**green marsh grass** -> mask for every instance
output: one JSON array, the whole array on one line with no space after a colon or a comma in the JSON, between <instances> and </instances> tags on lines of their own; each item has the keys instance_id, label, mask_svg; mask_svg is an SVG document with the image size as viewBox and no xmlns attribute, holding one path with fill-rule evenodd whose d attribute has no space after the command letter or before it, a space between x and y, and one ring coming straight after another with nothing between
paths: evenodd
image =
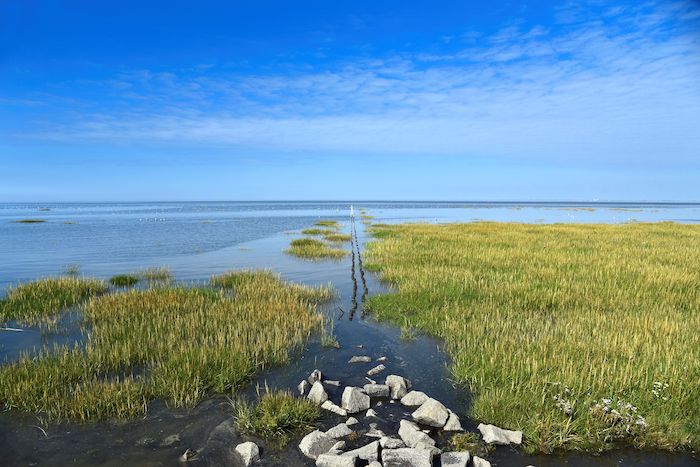
<instances>
[{"instance_id":1,"label":"green marsh grass","mask_svg":"<svg viewBox=\"0 0 700 467\"><path fill-rule=\"evenodd\" d=\"M241 399L233 399L231 403L236 424L242 432L259 436L268 440L275 441L281 446L286 445L292 435L312 429L320 416L320 409L305 398L298 398L286 391L270 391L267 387L261 396L258 390L258 401L253 404Z\"/></svg>"},{"instance_id":2,"label":"green marsh grass","mask_svg":"<svg viewBox=\"0 0 700 467\"><path fill-rule=\"evenodd\" d=\"M139 276L130 274L120 274L113 276L109 279L110 284L119 287L129 287L134 285L142 279Z\"/></svg>"},{"instance_id":3,"label":"green marsh grass","mask_svg":"<svg viewBox=\"0 0 700 467\"><path fill-rule=\"evenodd\" d=\"M620 445L672 450L700 448L700 231L700 226L673 224L580 225L566 224L542 225L475 223L447 225L412 225L373 227L377 239L368 246L366 264L397 287L397 293L371 297L367 307L379 318L426 331L444 339L455 379L474 393L470 415L479 421L524 431L526 450L548 452L558 449L601 451Z\"/></svg>"},{"instance_id":4,"label":"green marsh grass","mask_svg":"<svg viewBox=\"0 0 700 467\"><path fill-rule=\"evenodd\" d=\"M145 414L149 400L159 398L176 407L192 407L209 393L232 394L261 369L286 363L312 332L321 328L322 318L315 308L317 303L333 295L328 287L312 288L284 283L273 273L242 271L212 278L212 287L189 288L165 287L123 291L92 298L83 306L87 339L84 347L48 349L38 356L22 358L18 361L0 368L0 405L29 412L41 413L51 420L67 419L90 420L105 418L129 418Z\"/></svg>"},{"instance_id":5,"label":"green marsh grass","mask_svg":"<svg viewBox=\"0 0 700 467\"><path fill-rule=\"evenodd\" d=\"M52 325L62 310L75 305L91 297L104 293L107 287L103 281L93 279L70 277L51 277L22 284L8 289L5 298L0 301L0 321L15 320L24 324L33 325L41 324Z\"/></svg>"},{"instance_id":6,"label":"green marsh grass","mask_svg":"<svg viewBox=\"0 0 700 467\"><path fill-rule=\"evenodd\" d=\"M320 240L312 238L300 238L300 239L291 240L289 248L285 251L289 254L303 258L310 259L339 259L347 255L347 251L340 248L332 247Z\"/></svg>"},{"instance_id":7,"label":"green marsh grass","mask_svg":"<svg viewBox=\"0 0 700 467\"><path fill-rule=\"evenodd\" d=\"M302 230L302 234L307 235L319 235L323 236L336 233L336 229L320 228L310 228Z\"/></svg>"},{"instance_id":8,"label":"green marsh grass","mask_svg":"<svg viewBox=\"0 0 700 467\"><path fill-rule=\"evenodd\" d=\"M171 281L173 277L172 273L168 267L150 267L140 271L138 275L144 280L151 282L167 282Z\"/></svg>"},{"instance_id":9,"label":"green marsh grass","mask_svg":"<svg viewBox=\"0 0 700 467\"><path fill-rule=\"evenodd\" d=\"M339 228L339 224L337 221L329 220L321 220L315 223L315 225L321 227L330 227L335 229Z\"/></svg>"}]
</instances>

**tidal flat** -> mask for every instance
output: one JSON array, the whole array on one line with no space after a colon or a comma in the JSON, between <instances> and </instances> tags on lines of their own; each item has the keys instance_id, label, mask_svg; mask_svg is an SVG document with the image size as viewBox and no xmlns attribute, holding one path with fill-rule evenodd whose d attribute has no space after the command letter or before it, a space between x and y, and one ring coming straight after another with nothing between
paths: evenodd
<instances>
[{"instance_id":1,"label":"tidal flat","mask_svg":"<svg viewBox=\"0 0 700 467\"><path fill-rule=\"evenodd\" d=\"M473 419L523 432L527 452L552 452L560 449L598 452L625 445L668 450L697 450L700 446L700 314L700 226L668 223L615 225L585 224L536 225L511 223L472 223L468 224L374 226L376 240L368 245L365 266L397 289L395 293L371 296L368 307L374 317L444 338L454 380L469 390L473 398L469 413Z\"/></svg>"}]
</instances>

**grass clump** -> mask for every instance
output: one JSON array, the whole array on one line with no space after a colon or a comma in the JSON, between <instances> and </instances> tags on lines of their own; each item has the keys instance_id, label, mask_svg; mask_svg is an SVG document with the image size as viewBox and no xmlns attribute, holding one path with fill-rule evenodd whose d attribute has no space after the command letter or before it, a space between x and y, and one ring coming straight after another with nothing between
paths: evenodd
<instances>
[{"instance_id":1,"label":"grass clump","mask_svg":"<svg viewBox=\"0 0 700 467\"><path fill-rule=\"evenodd\" d=\"M323 236L336 233L336 230L331 229L313 228L310 228L302 230L302 234L307 235L318 235Z\"/></svg>"},{"instance_id":2,"label":"grass clump","mask_svg":"<svg viewBox=\"0 0 700 467\"><path fill-rule=\"evenodd\" d=\"M302 345L312 331L320 327L323 318L314 310L318 299L331 296L327 288L314 289L285 283L271 273L246 271L217 277L212 281L223 286L233 285L233 293L226 289L206 287L198 288L162 287L143 290L133 289L92 298L84 306L85 325L90 329L83 348L60 348L35 357L25 357L0 369L0 406L44 414L50 420L66 419L91 420L106 418L127 418L143 415L150 400L160 398L177 407L192 407L210 392L231 394L257 372L270 366L287 363L292 353Z\"/></svg>"},{"instance_id":3,"label":"grass clump","mask_svg":"<svg viewBox=\"0 0 700 467\"><path fill-rule=\"evenodd\" d=\"M349 234L335 233L330 233L332 234L328 234L324 235L324 239L330 242L338 243L351 241L351 235Z\"/></svg>"},{"instance_id":4,"label":"grass clump","mask_svg":"<svg viewBox=\"0 0 700 467\"><path fill-rule=\"evenodd\" d=\"M0 300L0 321L15 320L30 325L45 324L52 325L61 311L65 309L106 291L106 284L102 281L94 279L71 277L52 277L19 285L8 289L5 299Z\"/></svg>"},{"instance_id":5,"label":"grass clump","mask_svg":"<svg viewBox=\"0 0 700 467\"><path fill-rule=\"evenodd\" d=\"M290 246L286 251L288 253L300 257L310 259L325 259L323 258L339 259L345 256L348 253L342 249L332 247L323 242L323 241L311 238L299 238L291 241Z\"/></svg>"},{"instance_id":6,"label":"grass clump","mask_svg":"<svg viewBox=\"0 0 700 467\"><path fill-rule=\"evenodd\" d=\"M324 227L330 227L335 229L339 228L339 224L337 221L327 220L323 220L316 222L315 226Z\"/></svg>"},{"instance_id":7,"label":"grass clump","mask_svg":"<svg viewBox=\"0 0 700 467\"><path fill-rule=\"evenodd\" d=\"M109 282L113 285L119 287L129 287L134 285L140 281L140 277L135 275L127 274L121 274L110 277Z\"/></svg>"},{"instance_id":8,"label":"grass clump","mask_svg":"<svg viewBox=\"0 0 700 467\"><path fill-rule=\"evenodd\" d=\"M11 222L17 223L28 224L43 223L48 222L44 219L22 219L14 221Z\"/></svg>"},{"instance_id":9,"label":"grass clump","mask_svg":"<svg viewBox=\"0 0 700 467\"><path fill-rule=\"evenodd\" d=\"M375 236L381 238L368 246L367 261L386 280L396 284L398 293L371 297L367 306L379 318L432 333L444 339L456 381L468 386L474 395L470 415L480 421L525 432L526 450L548 452L557 449L600 451L621 445L672 450L700 448L700 296L700 226L675 224L579 225L570 224L546 225L477 223L445 225L411 225L374 227Z\"/></svg>"},{"instance_id":10,"label":"grass clump","mask_svg":"<svg viewBox=\"0 0 700 467\"><path fill-rule=\"evenodd\" d=\"M252 404L241 399L236 399L231 402L237 427L244 433L251 434L276 442L281 446L285 446L292 435L312 429L320 416L320 409L305 398L298 398L286 391L271 391L267 388L265 393L258 398L257 404Z\"/></svg>"},{"instance_id":11,"label":"grass clump","mask_svg":"<svg viewBox=\"0 0 700 467\"><path fill-rule=\"evenodd\" d=\"M139 276L144 280L151 282L166 282L171 281L173 277L172 273L168 267L150 267L140 271Z\"/></svg>"}]
</instances>

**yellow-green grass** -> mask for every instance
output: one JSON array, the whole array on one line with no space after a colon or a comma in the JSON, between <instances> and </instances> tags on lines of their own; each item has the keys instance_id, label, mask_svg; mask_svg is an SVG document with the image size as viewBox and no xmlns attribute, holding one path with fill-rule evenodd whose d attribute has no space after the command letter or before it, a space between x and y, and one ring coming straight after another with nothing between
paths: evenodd
<instances>
[{"instance_id":1,"label":"yellow-green grass","mask_svg":"<svg viewBox=\"0 0 700 467\"><path fill-rule=\"evenodd\" d=\"M139 282L141 278L139 276L130 274L121 274L110 277L109 281L112 285L120 287L128 287L134 285Z\"/></svg>"},{"instance_id":2,"label":"yellow-green grass","mask_svg":"<svg viewBox=\"0 0 700 467\"><path fill-rule=\"evenodd\" d=\"M167 267L149 267L139 272L140 277L146 281L153 282L166 282L171 280L173 276L169 268Z\"/></svg>"},{"instance_id":3,"label":"yellow-green grass","mask_svg":"<svg viewBox=\"0 0 700 467\"><path fill-rule=\"evenodd\" d=\"M310 259L339 259L344 257L348 252L340 248L336 248L332 247L320 240L312 238L300 238L300 239L291 240L289 248L285 251L289 254L303 258Z\"/></svg>"},{"instance_id":4,"label":"yellow-green grass","mask_svg":"<svg viewBox=\"0 0 700 467\"><path fill-rule=\"evenodd\" d=\"M0 301L0 322L14 320L24 324L31 325L43 324L52 325L62 310L75 305L89 298L102 293L106 291L106 284L102 281L95 279L72 277L51 277L22 284L8 289L5 298Z\"/></svg>"},{"instance_id":5,"label":"yellow-green grass","mask_svg":"<svg viewBox=\"0 0 700 467\"><path fill-rule=\"evenodd\" d=\"M308 228L303 230L302 229L302 234L307 235L319 235L323 236L336 233L336 229L322 228Z\"/></svg>"},{"instance_id":6,"label":"yellow-green grass","mask_svg":"<svg viewBox=\"0 0 700 467\"><path fill-rule=\"evenodd\" d=\"M700 449L700 226L664 223L615 225L543 225L478 223L447 225L411 225L374 227L378 239L368 246L366 265L397 286L397 293L372 297L367 306L379 318L426 331L443 338L451 358L454 377L469 388L474 396L469 411L475 420L524 431L526 450L547 452L558 449L604 450L620 444L671 450Z\"/></svg>"},{"instance_id":7,"label":"yellow-green grass","mask_svg":"<svg viewBox=\"0 0 700 467\"><path fill-rule=\"evenodd\" d=\"M330 242L338 243L347 242L351 241L351 234L345 234L341 233L336 229L332 229L311 228L302 230L302 234L307 235L323 236L324 239Z\"/></svg>"},{"instance_id":8,"label":"yellow-green grass","mask_svg":"<svg viewBox=\"0 0 700 467\"><path fill-rule=\"evenodd\" d=\"M315 223L316 226L323 227L339 228L339 224L337 221L329 220L321 220Z\"/></svg>"},{"instance_id":9,"label":"yellow-green grass","mask_svg":"<svg viewBox=\"0 0 700 467\"><path fill-rule=\"evenodd\" d=\"M90 299L84 306L87 334L85 347L50 349L35 357L25 357L0 369L0 406L43 414L50 420L66 419L89 420L104 418L127 418L143 415L152 399L159 398L176 407L192 407L209 393L231 394L259 370L287 362L312 331L320 328L322 320L314 305L332 294L327 286L315 289L284 283L273 273L245 271L212 278L213 287L197 288L162 287L108 294Z\"/></svg>"},{"instance_id":10,"label":"yellow-green grass","mask_svg":"<svg viewBox=\"0 0 700 467\"><path fill-rule=\"evenodd\" d=\"M282 446L286 445L291 435L312 429L315 423L320 416L320 409L305 398L298 398L286 391L274 391L266 390L254 405L242 399L235 399L231 402L235 421L238 429L244 433L257 435L268 440L275 441Z\"/></svg>"}]
</instances>

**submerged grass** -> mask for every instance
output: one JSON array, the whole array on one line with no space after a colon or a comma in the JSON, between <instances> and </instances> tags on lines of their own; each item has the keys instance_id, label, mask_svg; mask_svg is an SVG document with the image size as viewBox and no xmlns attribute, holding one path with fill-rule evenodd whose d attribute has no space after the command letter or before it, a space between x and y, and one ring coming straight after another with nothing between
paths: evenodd
<instances>
[{"instance_id":1,"label":"submerged grass","mask_svg":"<svg viewBox=\"0 0 700 467\"><path fill-rule=\"evenodd\" d=\"M30 224L39 223L43 223L48 222L44 219L19 219L21 220L11 221L14 223Z\"/></svg>"},{"instance_id":2,"label":"submerged grass","mask_svg":"<svg viewBox=\"0 0 700 467\"><path fill-rule=\"evenodd\" d=\"M330 227L335 229L339 228L339 224L337 221L329 220L323 220L316 222L315 226L324 227Z\"/></svg>"},{"instance_id":3,"label":"submerged grass","mask_svg":"<svg viewBox=\"0 0 700 467\"><path fill-rule=\"evenodd\" d=\"M28 325L47 324L53 324L56 318L62 310L106 291L106 284L102 281L94 279L71 277L51 277L22 284L8 289L6 297L0 301L0 322L14 320Z\"/></svg>"},{"instance_id":4,"label":"submerged grass","mask_svg":"<svg viewBox=\"0 0 700 467\"><path fill-rule=\"evenodd\" d=\"M299 238L291 241L290 245L286 252L295 256L310 259L322 259L326 258L335 259L339 259L346 255L348 252L340 248L335 248L330 246L321 240L310 238Z\"/></svg>"},{"instance_id":5,"label":"submerged grass","mask_svg":"<svg viewBox=\"0 0 700 467\"><path fill-rule=\"evenodd\" d=\"M252 404L242 399L235 399L231 401L236 425L242 432L259 436L268 440L275 441L281 446L285 446L293 434L300 433L313 428L314 424L320 416L320 409L305 398L298 398L286 391L271 391L266 388L265 393L258 397L257 403Z\"/></svg>"},{"instance_id":6,"label":"submerged grass","mask_svg":"<svg viewBox=\"0 0 700 467\"><path fill-rule=\"evenodd\" d=\"M311 331L320 327L322 320L314 305L332 294L327 286L318 289L286 284L272 273L245 271L212 278L215 287L194 288L166 287L120 292L93 298L84 306L84 316L89 330L84 348L61 348L47 351L37 357L25 357L0 369L0 405L29 412L42 413L51 420L64 419L91 420L111 417L126 418L145 414L149 400L160 397L175 407L193 406L208 393L232 393L258 371L269 366L287 363L292 352L302 344Z\"/></svg>"},{"instance_id":7,"label":"submerged grass","mask_svg":"<svg viewBox=\"0 0 700 467\"><path fill-rule=\"evenodd\" d=\"M120 287L128 287L134 285L139 282L141 278L138 276L130 274L121 274L110 277L109 281L112 285Z\"/></svg>"},{"instance_id":8,"label":"submerged grass","mask_svg":"<svg viewBox=\"0 0 700 467\"><path fill-rule=\"evenodd\" d=\"M700 449L700 247L700 226L672 224L584 225L539 225L476 223L457 225L411 225L374 227L379 240L369 244L367 261L384 279L397 285L398 293L371 297L368 307L380 318L433 333L445 339L455 378L470 388L474 395L471 414L476 420L524 431L527 450L549 452L556 449L604 450L623 443L641 448Z\"/></svg>"}]
</instances>

